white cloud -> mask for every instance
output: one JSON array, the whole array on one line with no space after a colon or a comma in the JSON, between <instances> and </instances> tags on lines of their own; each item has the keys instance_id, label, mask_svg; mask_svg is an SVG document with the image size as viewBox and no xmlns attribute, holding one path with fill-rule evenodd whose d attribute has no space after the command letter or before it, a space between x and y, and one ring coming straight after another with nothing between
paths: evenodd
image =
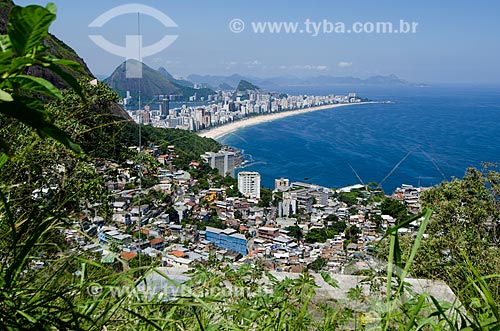
<instances>
[{"instance_id":1,"label":"white cloud","mask_svg":"<svg viewBox=\"0 0 500 331\"><path fill-rule=\"evenodd\" d=\"M238 62L234 61L229 61L231 62L226 62L224 63L225 67L226 70L230 70L234 67L238 65Z\"/></svg>"},{"instance_id":2,"label":"white cloud","mask_svg":"<svg viewBox=\"0 0 500 331\"><path fill-rule=\"evenodd\" d=\"M324 65L296 65L292 67L294 68L293 69L305 70L318 71L327 71L328 69L328 67Z\"/></svg>"},{"instance_id":3,"label":"white cloud","mask_svg":"<svg viewBox=\"0 0 500 331\"><path fill-rule=\"evenodd\" d=\"M251 61L246 64L250 65L258 65L263 64L258 60L253 60L255 61Z\"/></svg>"},{"instance_id":4,"label":"white cloud","mask_svg":"<svg viewBox=\"0 0 500 331\"><path fill-rule=\"evenodd\" d=\"M341 62L338 62L337 66L340 68L347 68L352 67L352 62L343 61L339 61Z\"/></svg>"},{"instance_id":5,"label":"white cloud","mask_svg":"<svg viewBox=\"0 0 500 331\"><path fill-rule=\"evenodd\" d=\"M262 62L258 60L255 60L246 62L245 63L248 68L253 68L260 67L262 64Z\"/></svg>"}]
</instances>

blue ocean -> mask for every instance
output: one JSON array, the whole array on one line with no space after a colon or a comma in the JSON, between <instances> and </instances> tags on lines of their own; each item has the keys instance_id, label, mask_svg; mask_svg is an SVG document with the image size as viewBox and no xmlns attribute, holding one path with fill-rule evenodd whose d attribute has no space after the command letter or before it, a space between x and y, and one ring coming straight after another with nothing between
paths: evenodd
<instances>
[{"instance_id":1,"label":"blue ocean","mask_svg":"<svg viewBox=\"0 0 500 331\"><path fill-rule=\"evenodd\" d=\"M331 93L340 94L352 92L375 101L393 101L389 104L374 104L349 106L298 115L242 129L221 138L219 142L241 149L250 161L244 171L257 171L261 174L263 186L273 188L275 178L285 177L293 181L303 181L330 187L340 187L359 183L378 182L388 194L403 183L424 186L431 186L454 177L462 177L468 167L481 167L482 162L500 162L500 87L455 85L426 87L341 87L337 89L323 88L291 88L284 92L292 94L326 95Z\"/></svg>"}]
</instances>

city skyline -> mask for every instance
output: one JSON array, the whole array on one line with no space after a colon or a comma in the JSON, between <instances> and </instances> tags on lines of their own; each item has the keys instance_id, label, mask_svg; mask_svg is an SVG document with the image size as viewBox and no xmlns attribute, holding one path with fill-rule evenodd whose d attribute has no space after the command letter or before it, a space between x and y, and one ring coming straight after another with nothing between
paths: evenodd
<instances>
[{"instance_id":1,"label":"city skyline","mask_svg":"<svg viewBox=\"0 0 500 331\"><path fill-rule=\"evenodd\" d=\"M154 8L171 18L178 27L166 27L154 18L144 15L141 19L141 32L144 47L153 44L166 35L178 36L169 46L155 54L142 58L145 63L155 68L164 67L174 75L185 77L190 74L221 75L241 74L262 77L290 76L307 77L323 75L364 77L394 74L409 81L419 83L469 83L500 84L500 68L496 62L500 54L500 46L495 40L495 33L500 27L495 14L500 5L492 2L464 3L457 5L449 0L435 4L428 1L410 4L386 1L374 3L313 1L290 5L283 1L267 2L259 1L250 3L236 2L228 6L220 0L185 4L178 1L163 2L146 0L139 3ZM61 0L54 1L58 8L58 17L50 31L75 49L84 59L94 74L100 76L108 76L125 59L101 49L88 36L97 33L116 45L125 45L125 35L137 34L137 18L130 14L114 18L99 28L88 26L98 17L110 9L130 3L116 0L103 2L89 1L82 3ZM400 22L415 24L415 32L379 33L370 29L380 23L390 23L399 28ZM256 32L259 24L297 23L298 29L271 33L268 25L260 32ZM357 33L348 33L357 21L369 28ZM20 6L35 3L45 5L46 1L23 1L16 1ZM347 30L333 33L330 24L338 27L342 22ZM243 31L239 31L241 21L245 25Z\"/></svg>"}]
</instances>

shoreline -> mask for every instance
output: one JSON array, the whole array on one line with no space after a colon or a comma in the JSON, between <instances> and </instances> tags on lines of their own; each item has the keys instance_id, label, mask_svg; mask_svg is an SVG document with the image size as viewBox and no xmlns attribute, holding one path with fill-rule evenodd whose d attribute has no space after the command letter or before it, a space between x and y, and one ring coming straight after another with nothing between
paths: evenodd
<instances>
[{"instance_id":1,"label":"shoreline","mask_svg":"<svg viewBox=\"0 0 500 331\"><path fill-rule=\"evenodd\" d=\"M195 133L201 137L210 138L216 140L221 138L226 135L243 128L269 122L288 117L312 112L346 106L380 103L380 102L369 101L371 102L350 103L342 104L332 104L312 107L295 110L291 110L245 118L237 121L225 124L212 128Z\"/></svg>"}]
</instances>

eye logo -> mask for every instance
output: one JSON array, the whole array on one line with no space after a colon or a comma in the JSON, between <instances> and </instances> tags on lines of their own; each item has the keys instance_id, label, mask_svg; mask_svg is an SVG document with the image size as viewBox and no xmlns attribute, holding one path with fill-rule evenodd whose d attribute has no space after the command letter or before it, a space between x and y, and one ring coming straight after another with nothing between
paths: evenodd
<instances>
[{"instance_id":1,"label":"eye logo","mask_svg":"<svg viewBox=\"0 0 500 331\"><path fill-rule=\"evenodd\" d=\"M107 40L101 35L89 35L89 38L99 47L112 54L124 57L127 60L134 60L141 61L142 56L147 57L161 52L173 43L177 39L178 35L165 35L160 41L148 46L143 46L142 41L142 35L126 35L125 46L117 45ZM141 14L153 17L161 23L167 28L178 27L172 19L162 12L154 8L140 4L126 4L111 9L102 14L89 24L89 28L98 28L103 26L108 22L113 19L120 16L130 14ZM127 61L126 74L126 78L142 78L142 65L134 61Z\"/></svg>"}]
</instances>

